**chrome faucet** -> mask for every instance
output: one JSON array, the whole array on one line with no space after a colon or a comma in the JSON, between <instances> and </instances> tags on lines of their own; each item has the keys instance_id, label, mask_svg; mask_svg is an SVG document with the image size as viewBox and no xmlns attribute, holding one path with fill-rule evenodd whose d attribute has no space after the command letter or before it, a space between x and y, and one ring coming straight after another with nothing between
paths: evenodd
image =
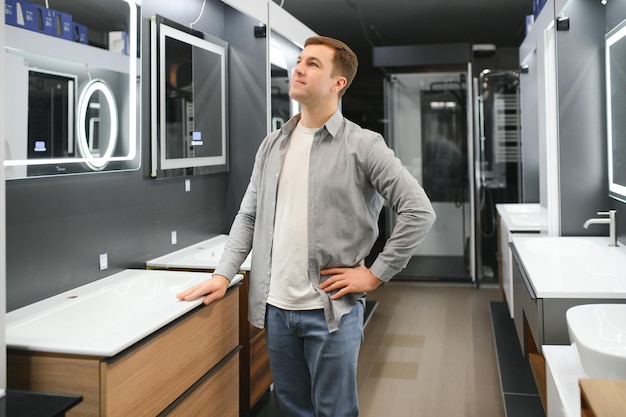
<instances>
[{"instance_id":1,"label":"chrome faucet","mask_svg":"<svg viewBox=\"0 0 626 417\"><path fill-rule=\"evenodd\" d=\"M597 214L601 216L609 216L606 218L596 218L588 219L583 226L586 230L590 224L609 224L609 246L618 246L617 242L616 231L616 210L610 210L607 212L598 212Z\"/></svg>"}]
</instances>

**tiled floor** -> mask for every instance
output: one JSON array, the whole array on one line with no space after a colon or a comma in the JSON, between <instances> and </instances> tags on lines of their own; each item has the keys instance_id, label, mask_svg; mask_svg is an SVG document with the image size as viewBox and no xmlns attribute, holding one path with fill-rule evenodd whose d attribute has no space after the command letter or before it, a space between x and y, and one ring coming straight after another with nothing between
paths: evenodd
<instances>
[{"instance_id":1,"label":"tiled floor","mask_svg":"<svg viewBox=\"0 0 626 417\"><path fill-rule=\"evenodd\" d=\"M414 417L502 417L504 413L489 313L489 301L499 299L499 289L475 289L468 286L437 286L430 284L390 283L373 292L368 298L378 300L379 304L365 331L365 340L361 349L358 372L361 417L399 416Z\"/></svg>"},{"instance_id":2,"label":"tiled floor","mask_svg":"<svg viewBox=\"0 0 626 417\"><path fill-rule=\"evenodd\" d=\"M408 282L392 283L379 287L367 299L380 301L367 326L359 360L358 377L361 417L505 417L496 360L489 308L489 301L501 299L498 288L475 288L464 285L415 284ZM275 410L274 399L270 397L267 406L257 416L280 417Z\"/></svg>"}]
</instances>

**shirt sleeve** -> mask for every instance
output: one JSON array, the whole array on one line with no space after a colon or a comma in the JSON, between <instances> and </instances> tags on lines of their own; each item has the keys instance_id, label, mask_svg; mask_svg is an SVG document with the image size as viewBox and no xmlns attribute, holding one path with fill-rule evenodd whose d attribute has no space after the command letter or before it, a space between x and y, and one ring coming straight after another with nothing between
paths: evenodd
<instances>
[{"instance_id":1,"label":"shirt sleeve","mask_svg":"<svg viewBox=\"0 0 626 417\"><path fill-rule=\"evenodd\" d=\"M262 160L262 152L263 146L261 145L256 155L254 165L249 184L244 195L238 212L231 227L222 257L213 273L224 276L230 280L239 272L242 264L250 252L252 247L253 238L256 219L257 203L257 195L258 185Z\"/></svg>"},{"instance_id":2,"label":"shirt sleeve","mask_svg":"<svg viewBox=\"0 0 626 417\"><path fill-rule=\"evenodd\" d=\"M381 136L377 135L369 148L366 165L369 172L370 180L379 193L385 198L391 210L398 216L394 227L382 250L370 267L371 272L380 279L387 282L396 274L405 268L415 251L425 238L434 223L436 216L430 201L424 190L418 182L416 178L412 176L386 144Z\"/></svg>"}]
</instances>

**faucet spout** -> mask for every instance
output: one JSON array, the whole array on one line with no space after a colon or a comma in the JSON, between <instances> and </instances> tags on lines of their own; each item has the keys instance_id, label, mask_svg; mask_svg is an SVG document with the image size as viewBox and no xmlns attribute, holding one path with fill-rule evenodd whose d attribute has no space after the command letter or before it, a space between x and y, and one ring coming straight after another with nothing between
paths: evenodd
<instances>
[{"instance_id":1,"label":"faucet spout","mask_svg":"<svg viewBox=\"0 0 626 417\"><path fill-rule=\"evenodd\" d=\"M605 218L592 218L587 220L582 226L586 229L592 224L609 224L609 246L618 246L617 242L616 231L616 210L610 210L607 212L598 212L597 215L609 216Z\"/></svg>"},{"instance_id":2,"label":"faucet spout","mask_svg":"<svg viewBox=\"0 0 626 417\"><path fill-rule=\"evenodd\" d=\"M591 218L593 219L588 219L583 225L583 226L586 230L591 224L610 224L611 222L609 218Z\"/></svg>"}]
</instances>

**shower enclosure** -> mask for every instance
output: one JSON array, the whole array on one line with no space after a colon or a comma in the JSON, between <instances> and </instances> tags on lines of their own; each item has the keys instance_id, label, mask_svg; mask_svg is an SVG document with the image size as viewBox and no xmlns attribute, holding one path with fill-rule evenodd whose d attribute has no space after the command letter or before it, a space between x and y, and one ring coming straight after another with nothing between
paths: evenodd
<instances>
[{"instance_id":1,"label":"shower enclosure","mask_svg":"<svg viewBox=\"0 0 626 417\"><path fill-rule=\"evenodd\" d=\"M471 161L473 157L472 147L472 100L471 68L466 72L420 73L394 74L385 83L387 123L388 129L386 133L390 145L403 163L422 185L429 197L437 214L437 220L430 233L418 249L402 274L420 279L475 281L474 261L473 198ZM389 215L389 231L395 223L395 216Z\"/></svg>"},{"instance_id":2,"label":"shower enclosure","mask_svg":"<svg viewBox=\"0 0 626 417\"><path fill-rule=\"evenodd\" d=\"M436 223L401 275L415 280L438 280L480 283L497 281L497 264L496 203L521 201L519 181L521 168L520 153L519 77L516 72L484 70L476 79L472 79L472 67L469 63L466 71L404 73L390 75L385 84L387 129L386 134L391 148L425 189L437 214ZM390 231L395 223L395 215L389 214L386 227Z\"/></svg>"},{"instance_id":3,"label":"shower enclosure","mask_svg":"<svg viewBox=\"0 0 626 417\"><path fill-rule=\"evenodd\" d=\"M521 121L519 91L519 72L509 70L494 70L484 69L477 78L474 90L476 94L476 144L479 172L476 190L477 213L476 228L479 232L476 244L478 256L476 261L478 270L482 281L496 280L498 266L497 251L497 225L495 205L499 203L512 203L524 201L521 183L522 178L521 143Z\"/></svg>"}]
</instances>

